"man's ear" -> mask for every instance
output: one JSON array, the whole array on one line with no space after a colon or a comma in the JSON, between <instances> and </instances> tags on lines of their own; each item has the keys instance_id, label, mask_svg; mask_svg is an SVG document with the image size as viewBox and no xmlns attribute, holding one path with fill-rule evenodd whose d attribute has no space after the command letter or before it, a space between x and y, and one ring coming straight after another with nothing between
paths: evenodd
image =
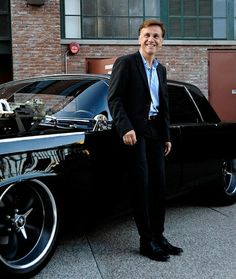
<instances>
[{"instance_id":1,"label":"man's ear","mask_svg":"<svg viewBox=\"0 0 236 279\"><path fill-rule=\"evenodd\" d=\"M164 42L164 38L162 36L161 41L161 48Z\"/></svg>"},{"instance_id":2,"label":"man's ear","mask_svg":"<svg viewBox=\"0 0 236 279\"><path fill-rule=\"evenodd\" d=\"M138 44L141 45L140 39L140 35L139 34L138 40Z\"/></svg>"}]
</instances>

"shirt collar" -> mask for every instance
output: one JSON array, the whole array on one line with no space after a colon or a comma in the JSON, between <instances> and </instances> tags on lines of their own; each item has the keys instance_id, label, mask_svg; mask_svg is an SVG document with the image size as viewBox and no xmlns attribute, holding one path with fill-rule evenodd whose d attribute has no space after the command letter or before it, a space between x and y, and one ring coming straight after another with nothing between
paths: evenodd
<instances>
[{"instance_id":1,"label":"shirt collar","mask_svg":"<svg viewBox=\"0 0 236 279\"><path fill-rule=\"evenodd\" d=\"M156 58L153 59L152 68L155 68L156 69L158 65L159 62L158 61ZM140 54L142 58L143 63L145 67L148 67L147 62L141 53L140 51Z\"/></svg>"}]
</instances>

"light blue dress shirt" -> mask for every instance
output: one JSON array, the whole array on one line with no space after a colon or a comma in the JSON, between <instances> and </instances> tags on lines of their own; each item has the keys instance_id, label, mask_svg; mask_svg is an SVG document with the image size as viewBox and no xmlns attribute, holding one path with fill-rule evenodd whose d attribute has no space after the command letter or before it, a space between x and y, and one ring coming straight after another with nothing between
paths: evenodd
<instances>
[{"instance_id":1,"label":"light blue dress shirt","mask_svg":"<svg viewBox=\"0 0 236 279\"><path fill-rule=\"evenodd\" d=\"M148 81L151 97L151 102L149 116L156 115L158 114L159 100L159 81L157 73L158 62L155 58L153 61L152 67L149 67L145 58L141 55L143 60L144 66L146 73Z\"/></svg>"}]
</instances>

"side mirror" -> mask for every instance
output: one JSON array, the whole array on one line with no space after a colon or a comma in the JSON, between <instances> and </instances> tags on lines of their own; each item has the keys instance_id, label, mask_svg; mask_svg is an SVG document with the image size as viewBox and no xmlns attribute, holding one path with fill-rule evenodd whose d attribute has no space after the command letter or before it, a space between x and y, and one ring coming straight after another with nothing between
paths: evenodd
<instances>
[{"instance_id":1,"label":"side mirror","mask_svg":"<svg viewBox=\"0 0 236 279\"><path fill-rule=\"evenodd\" d=\"M96 119L96 122L94 126L93 131L97 131L108 130L108 124L107 120L108 121L107 117L103 114L99 114L95 116L94 119L95 121Z\"/></svg>"},{"instance_id":2,"label":"side mirror","mask_svg":"<svg viewBox=\"0 0 236 279\"><path fill-rule=\"evenodd\" d=\"M0 116L5 115L13 114L15 112L13 111L12 111L7 100L5 99L0 99Z\"/></svg>"}]
</instances>

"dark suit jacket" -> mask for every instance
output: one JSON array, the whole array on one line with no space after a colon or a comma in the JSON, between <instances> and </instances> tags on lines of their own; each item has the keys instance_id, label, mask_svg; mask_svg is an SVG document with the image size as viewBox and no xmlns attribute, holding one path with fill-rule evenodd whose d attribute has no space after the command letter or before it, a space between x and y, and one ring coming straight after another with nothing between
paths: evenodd
<instances>
[{"instance_id":1,"label":"dark suit jacket","mask_svg":"<svg viewBox=\"0 0 236 279\"><path fill-rule=\"evenodd\" d=\"M109 108L115 125L121 137L130 130L134 129L138 137L139 136L144 136L145 127L147 126L148 116L150 108L151 98L148 82L141 55L139 51L138 52L117 58L113 66L109 87L108 102ZM170 141L169 128L168 94L167 92L166 73L166 68L159 63L157 69L159 80L159 95L160 103L159 110L158 131L164 141Z\"/></svg>"}]
</instances>

